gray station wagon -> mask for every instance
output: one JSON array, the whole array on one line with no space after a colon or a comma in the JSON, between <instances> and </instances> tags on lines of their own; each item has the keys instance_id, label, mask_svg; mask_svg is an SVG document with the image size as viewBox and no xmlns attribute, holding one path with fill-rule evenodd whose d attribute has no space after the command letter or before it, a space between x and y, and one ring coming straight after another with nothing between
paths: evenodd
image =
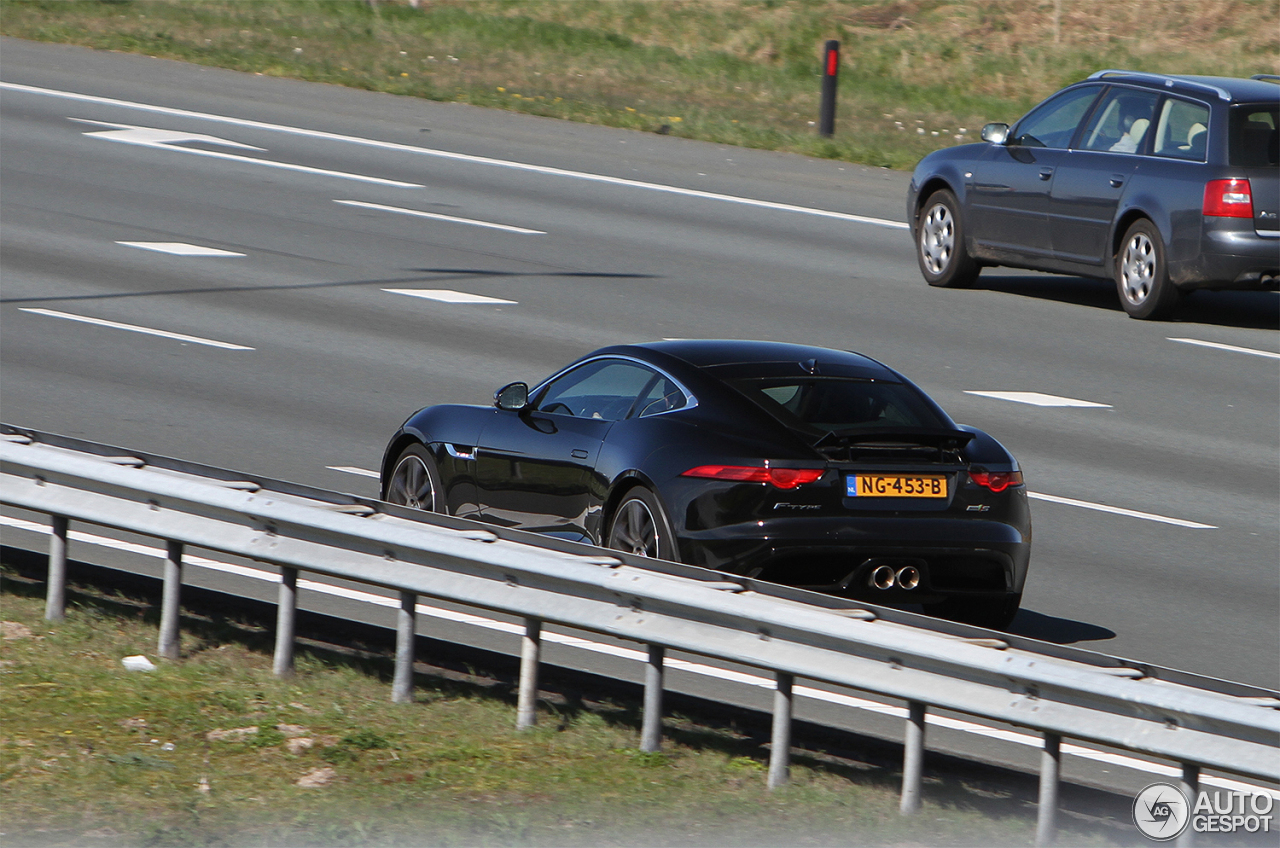
<instances>
[{"instance_id":1,"label":"gray station wagon","mask_svg":"<svg viewBox=\"0 0 1280 848\"><path fill-rule=\"evenodd\" d=\"M1275 289L1280 275L1280 175L1278 149L1280 77L1259 75L1249 79L1161 75L1107 69L1056 93L1011 126L995 122L982 128L983 142L936 151L917 164L908 193L907 208L922 274L931 286L971 286L984 266L1006 266L1114 279L1123 308L1134 318L1168 318L1182 293L1197 289Z\"/></svg>"}]
</instances>

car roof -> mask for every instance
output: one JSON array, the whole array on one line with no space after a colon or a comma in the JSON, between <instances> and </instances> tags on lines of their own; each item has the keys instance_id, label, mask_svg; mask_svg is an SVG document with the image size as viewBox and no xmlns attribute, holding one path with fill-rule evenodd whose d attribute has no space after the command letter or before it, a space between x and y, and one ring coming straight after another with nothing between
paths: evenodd
<instances>
[{"instance_id":1,"label":"car roof","mask_svg":"<svg viewBox=\"0 0 1280 848\"><path fill-rule=\"evenodd\" d=\"M1209 95L1232 102L1280 101L1280 85L1265 79L1191 75L1160 74L1122 70L1102 70L1091 75L1087 80L1130 84L1163 90L1173 90L1183 94Z\"/></svg>"},{"instance_id":2,"label":"car roof","mask_svg":"<svg viewBox=\"0 0 1280 848\"><path fill-rule=\"evenodd\" d=\"M720 377L751 376L779 376L809 373L827 376L850 377L898 382L902 379L898 374L876 360L854 352L785 342L704 339L700 340L668 340L609 348L608 352L632 352L649 351L676 358L701 370L710 371Z\"/></svg>"}]
</instances>

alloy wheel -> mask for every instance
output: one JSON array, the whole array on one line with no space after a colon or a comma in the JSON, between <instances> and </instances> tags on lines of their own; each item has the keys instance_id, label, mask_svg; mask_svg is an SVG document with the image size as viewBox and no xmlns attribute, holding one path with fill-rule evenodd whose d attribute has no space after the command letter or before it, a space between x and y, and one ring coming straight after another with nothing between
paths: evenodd
<instances>
[{"instance_id":1,"label":"alloy wheel","mask_svg":"<svg viewBox=\"0 0 1280 848\"><path fill-rule=\"evenodd\" d=\"M389 485L388 498L389 502L427 511L433 511L435 504L435 494L429 471L420 457L411 454L402 458L394 471Z\"/></svg>"},{"instance_id":2,"label":"alloy wheel","mask_svg":"<svg viewBox=\"0 0 1280 848\"><path fill-rule=\"evenodd\" d=\"M639 499L631 499L622 505L613 523L609 540L609 547L625 552L648 557L658 558L660 540L656 522L647 505Z\"/></svg>"},{"instance_id":3,"label":"alloy wheel","mask_svg":"<svg viewBox=\"0 0 1280 848\"><path fill-rule=\"evenodd\" d=\"M955 223L949 207L942 203L935 203L929 210L921 224L920 249L924 264L932 274L941 274L946 270L952 259L955 246Z\"/></svg>"},{"instance_id":4,"label":"alloy wheel","mask_svg":"<svg viewBox=\"0 0 1280 848\"><path fill-rule=\"evenodd\" d=\"M1144 303L1151 294L1154 286L1156 263L1156 252L1154 244L1145 233L1139 232L1134 234L1126 244L1121 257L1121 290L1125 298L1131 303L1137 305Z\"/></svg>"}]
</instances>

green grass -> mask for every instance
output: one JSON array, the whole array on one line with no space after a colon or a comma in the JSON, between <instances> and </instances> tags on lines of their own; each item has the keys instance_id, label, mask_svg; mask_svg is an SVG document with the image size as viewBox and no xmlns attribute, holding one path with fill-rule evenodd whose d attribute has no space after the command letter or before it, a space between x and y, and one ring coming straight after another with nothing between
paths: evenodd
<instances>
[{"instance_id":1,"label":"green grass","mask_svg":"<svg viewBox=\"0 0 1280 848\"><path fill-rule=\"evenodd\" d=\"M75 0L56 2L1 1L0 32L6 35L147 54L242 70L452 101L758 148L785 150L885 167L907 168L932 149L972 138L986 120L1013 120L1045 95L1102 67L1234 75L1280 72L1280 5L1274 0L879 0L875 2L703 0L620 2L589 0L423 0L420 9L389 0ZM837 133L831 140L817 137L818 59L823 41L840 39L842 55Z\"/></svg>"},{"instance_id":2,"label":"green grass","mask_svg":"<svg viewBox=\"0 0 1280 848\"><path fill-rule=\"evenodd\" d=\"M746 734L670 717L662 753L639 752L636 705L544 699L538 729L516 732L510 687L476 676L419 676L414 704L389 703L389 661L310 648L299 652L296 676L284 681L271 675L270 634L248 623L185 617L183 656L148 673L124 671L121 657L154 652L157 611L145 601L99 596L75 586L66 622L45 623L39 585L5 575L0 610L6 623L0 662L0 803L5 845L806 845L845 844L1012 845L1032 842L1035 808L1007 795L931 780L921 815L904 819L897 814L898 775L880 766L797 756L791 784L773 793L766 788L766 752ZM1079 827L1063 833L1063 844L1109 844L1115 835ZM296 781L321 769L332 769L331 783L307 789ZM310 747L290 751L291 738L311 739ZM209 733L240 729L236 737L218 740Z\"/></svg>"}]
</instances>

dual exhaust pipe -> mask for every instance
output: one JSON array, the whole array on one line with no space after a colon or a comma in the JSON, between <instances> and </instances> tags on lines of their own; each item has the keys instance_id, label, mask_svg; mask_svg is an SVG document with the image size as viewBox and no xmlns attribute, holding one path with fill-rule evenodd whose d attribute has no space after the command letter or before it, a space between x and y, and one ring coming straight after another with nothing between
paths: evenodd
<instances>
[{"instance_id":1,"label":"dual exhaust pipe","mask_svg":"<svg viewBox=\"0 0 1280 848\"><path fill-rule=\"evenodd\" d=\"M868 582L870 586L880 590L888 590L896 586L908 591L915 589L920 583L921 577L919 569L914 566L903 566L896 569L889 565L883 564L877 566L871 571Z\"/></svg>"}]
</instances>

